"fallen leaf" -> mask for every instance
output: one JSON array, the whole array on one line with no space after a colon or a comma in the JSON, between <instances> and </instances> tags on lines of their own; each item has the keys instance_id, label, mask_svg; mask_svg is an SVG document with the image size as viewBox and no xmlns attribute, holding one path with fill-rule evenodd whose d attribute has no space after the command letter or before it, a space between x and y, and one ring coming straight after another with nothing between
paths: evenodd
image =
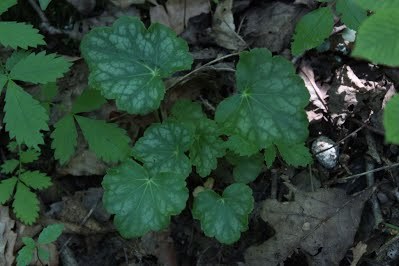
<instances>
[{"instance_id":1,"label":"fallen leaf","mask_svg":"<svg viewBox=\"0 0 399 266\"><path fill-rule=\"evenodd\" d=\"M245 258L247 265L263 265L267 261L269 265L277 265L289 257L299 249L310 256L307 256L309 265L326 266L338 265L352 244L359 224L361 215L365 201L369 198L373 191L372 189L365 190L354 196L346 195L346 191L339 189L320 189L315 192L304 193L289 184L288 185L295 195L295 201L287 202L281 202L270 199L263 202L261 213L261 218L272 226L275 230L276 234L261 245L248 248L245 253Z\"/></svg>"},{"instance_id":2,"label":"fallen leaf","mask_svg":"<svg viewBox=\"0 0 399 266\"><path fill-rule=\"evenodd\" d=\"M351 266L356 266L363 255L364 254L366 253L367 249L367 244L366 244L361 241L353 248L352 249L353 255L353 259L351 263Z\"/></svg>"},{"instance_id":3,"label":"fallen leaf","mask_svg":"<svg viewBox=\"0 0 399 266\"><path fill-rule=\"evenodd\" d=\"M13 264L15 258L13 252L17 237L17 234L13 230L16 222L9 217L9 207L0 206L0 265L8 266Z\"/></svg>"},{"instance_id":4,"label":"fallen leaf","mask_svg":"<svg viewBox=\"0 0 399 266\"><path fill-rule=\"evenodd\" d=\"M182 33L187 25L190 18L197 16L203 13L210 13L210 5L208 0L198 0L194 1L182 0L169 0L163 5L159 4L155 6L150 8L150 15L152 23L157 22L161 23L171 28L178 34Z\"/></svg>"},{"instance_id":5,"label":"fallen leaf","mask_svg":"<svg viewBox=\"0 0 399 266\"><path fill-rule=\"evenodd\" d=\"M217 6L213 17L212 28L213 37L218 45L227 49L232 50L241 50L247 46L244 40L240 37L238 33L236 33L236 28L234 23L234 19L232 11L233 1L231 0L221 0Z\"/></svg>"}]
</instances>

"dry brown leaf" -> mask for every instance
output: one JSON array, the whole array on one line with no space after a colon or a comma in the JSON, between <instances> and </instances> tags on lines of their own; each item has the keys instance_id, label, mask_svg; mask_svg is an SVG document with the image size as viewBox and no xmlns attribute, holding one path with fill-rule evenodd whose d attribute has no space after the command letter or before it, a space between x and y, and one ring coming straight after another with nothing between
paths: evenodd
<instances>
[{"instance_id":1,"label":"dry brown leaf","mask_svg":"<svg viewBox=\"0 0 399 266\"><path fill-rule=\"evenodd\" d=\"M157 5L150 8L150 12L151 22L158 22L163 24L171 28L178 34L182 33L187 25L190 18L197 16L203 13L209 13L210 9L209 0L198 0L194 1L184 0L168 0L165 4L165 6L161 5Z\"/></svg>"},{"instance_id":2,"label":"dry brown leaf","mask_svg":"<svg viewBox=\"0 0 399 266\"><path fill-rule=\"evenodd\" d=\"M15 259L13 252L16 241L17 235L13 230L16 222L9 217L9 208L4 206L0 206L0 265L5 266L12 265Z\"/></svg>"},{"instance_id":3,"label":"dry brown leaf","mask_svg":"<svg viewBox=\"0 0 399 266\"><path fill-rule=\"evenodd\" d=\"M217 6L213 17L212 28L213 35L215 40L218 45L227 49L234 50L241 50L247 46L245 42L236 32L236 28L234 23L234 19L232 11L233 1L231 0L221 0Z\"/></svg>"},{"instance_id":4,"label":"dry brown leaf","mask_svg":"<svg viewBox=\"0 0 399 266\"><path fill-rule=\"evenodd\" d=\"M259 246L253 246L247 249L245 253L245 258L247 265L264 265L266 260L270 266L281 263L299 249L310 256L307 256L309 265L326 266L338 265L352 244L360 219L364 203L369 197L373 191L372 189L366 190L355 196L348 196L344 190L336 189L320 189L315 192L304 193L294 188L295 197L295 201L287 202L279 202L276 200L267 200L263 202L261 213L262 219L271 225L276 231L275 235Z\"/></svg>"},{"instance_id":5,"label":"dry brown leaf","mask_svg":"<svg viewBox=\"0 0 399 266\"><path fill-rule=\"evenodd\" d=\"M353 248L352 247L353 257L353 261L351 262L351 266L356 266L363 255L364 254L366 253L367 249L367 244L366 244L361 241Z\"/></svg>"}]
</instances>

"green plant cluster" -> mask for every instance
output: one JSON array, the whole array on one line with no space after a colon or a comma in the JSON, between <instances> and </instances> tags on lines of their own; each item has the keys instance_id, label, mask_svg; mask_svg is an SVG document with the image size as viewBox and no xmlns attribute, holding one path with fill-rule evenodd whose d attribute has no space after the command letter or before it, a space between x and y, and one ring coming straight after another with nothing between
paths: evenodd
<instances>
[{"instance_id":1,"label":"green plant cluster","mask_svg":"<svg viewBox=\"0 0 399 266\"><path fill-rule=\"evenodd\" d=\"M74 102L70 109L64 107L65 115L52 126L48 125L50 109L58 107L52 102L58 91L55 81L67 72L71 64L62 57L44 52L33 53L26 50L30 47L38 47L45 44L43 37L29 25L15 22L0 22L0 44L15 50L0 69L0 89L6 88L4 119L11 141L9 147L10 152L17 154L18 159L9 159L1 165L2 172L11 177L0 182L0 204L13 200L13 211L26 224L34 223L39 214L38 201L34 191L49 187L51 183L49 176L24 166L39 158L39 145L44 145L43 132L52 129L51 135L54 157L62 164L67 163L75 153L79 131L96 156L108 163L119 163L107 171L102 183L104 190L103 203L108 212L115 215L114 224L123 237L139 237L150 231L160 230L167 227L173 215L178 215L186 206L189 196L186 179L195 172L205 179L217 168L218 160L224 157L233 167L234 182L221 191L205 188L193 198L192 216L200 222L204 234L227 244L234 243L248 227L248 219L254 204L252 191L248 184L256 179L265 167L271 168L277 156L291 166L306 166L313 160L305 144L308 134L308 121L304 110L309 100L309 94L301 78L297 75L294 64L280 56L274 56L266 48L240 52L235 74L237 91L217 105L214 117L207 116L200 104L186 99L179 99L165 119L148 127L132 147L125 131L114 124L84 116L102 106L108 100L114 100L118 109L134 115L145 115L158 110L167 90L163 82L177 72L191 70L193 61L187 43L167 27L156 23L147 28L137 17L121 17L110 27L95 28L83 38L81 45L81 52L90 69L89 86ZM292 54L298 55L321 44L331 34L334 24L333 14L337 13L347 26L358 32L353 55L386 65L399 65L399 53L396 40L384 37L385 42L378 42L378 37L396 32L399 27L389 27L383 23L397 25L399 21L394 0L380 4L364 0L324 1L326 4L304 16L298 23L292 46ZM399 102L397 95L387 106L384 119L388 141L398 142L399 131L397 117ZM41 85L41 96L35 98L21 87L27 83ZM13 0L5 0L0 5L0 14L17 2ZM38 246L28 239L25 244L31 252ZM41 6L44 10L50 1L40 1ZM373 48L365 47L363 43L372 43Z\"/></svg>"}]
</instances>

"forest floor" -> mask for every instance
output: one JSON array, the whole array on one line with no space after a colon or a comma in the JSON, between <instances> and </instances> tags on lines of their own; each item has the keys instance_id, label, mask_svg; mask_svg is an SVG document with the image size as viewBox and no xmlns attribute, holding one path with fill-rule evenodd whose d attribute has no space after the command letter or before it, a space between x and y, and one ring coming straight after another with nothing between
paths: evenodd
<instances>
[{"instance_id":1,"label":"forest floor","mask_svg":"<svg viewBox=\"0 0 399 266\"><path fill-rule=\"evenodd\" d=\"M0 222L16 220L17 242L0 256L15 256L22 245L21 237L38 235L44 226L55 223L63 223L66 229L54 248L53 265L275 265L276 261L289 265L399 265L399 169L389 166L398 161L399 147L385 143L382 122L382 111L386 102L395 92L395 86L399 84L399 70L377 66L349 57L352 45L347 39L345 28L337 24L329 39L321 46L296 59L291 56L290 45L296 23L305 14L317 6L319 2L312 0L280 1L230 0L220 1L219 6L212 0L108 0L65 0L52 2L45 13L33 8L34 1L23 1L3 15L3 19L32 23L46 38L47 50L66 56L75 62L67 76L58 81L60 92L56 100L67 106L87 87L88 69L80 54L79 45L83 36L94 27L110 25L119 17L126 15L140 17L145 24L160 22L170 27L186 40L195 59L193 70L217 58L253 47L266 47L275 55L280 54L294 63L311 96L307 110L309 125L308 147L321 136L329 138L339 154L336 166L327 169L315 159L313 164L304 168L290 167L278 160L271 169L265 169L250 186L254 190L255 206L250 216L249 230L243 233L240 240L232 245L224 245L204 235L197 220L191 218L192 201L180 215L173 217L168 230L150 233L141 238L127 240L120 237L113 226L111 216L103 209L101 181L108 166L89 152L84 141L78 143L78 152L66 166L61 166L54 160L48 134L40 160L31 167L52 175L54 186L40 193L41 217L36 225L26 226L17 221L10 210L9 217L0 217ZM215 106L223 99L235 91L234 72L238 57L233 56L202 69L167 94L161 108L167 113L176 99L184 98L199 102L210 116L214 115ZM153 114L142 116L125 115L110 101L99 111L91 113L93 117L115 122L126 130L134 142L157 117ZM218 186L224 187L224 180L231 179L232 166L220 159L217 169L210 175L215 179L223 177ZM8 136L3 127L0 142L1 156L7 159ZM191 192L205 181L197 176L187 183ZM309 216L317 220L317 228L309 227ZM60 115L52 112L50 124L56 122ZM176 76L166 82L173 83Z\"/></svg>"}]
</instances>

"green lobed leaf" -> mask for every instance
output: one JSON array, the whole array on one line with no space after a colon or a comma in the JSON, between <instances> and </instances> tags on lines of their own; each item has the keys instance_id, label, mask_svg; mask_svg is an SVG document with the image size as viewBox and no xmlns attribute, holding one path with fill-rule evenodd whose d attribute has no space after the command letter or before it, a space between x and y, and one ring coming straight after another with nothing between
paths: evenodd
<instances>
[{"instance_id":1,"label":"green lobed leaf","mask_svg":"<svg viewBox=\"0 0 399 266\"><path fill-rule=\"evenodd\" d=\"M17 257L17 266L25 266L30 265L31 260L32 262L34 252L35 250L35 246L25 246L19 250Z\"/></svg>"},{"instance_id":2,"label":"green lobed leaf","mask_svg":"<svg viewBox=\"0 0 399 266\"><path fill-rule=\"evenodd\" d=\"M51 178L45 174L38 171L27 171L23 173L22 173L19 178L23 183L33 189L38 190L44 189L49 187L52 185Z\"/></svg>"},{"instance_id":3,"label":"green lobed leaf","mask_svg":"<svg viewBox=\"0 0 399 266\"><path fill-rule=\"evenodd\" d=\"M40 154L40 152L34 149L28 149L28 150L20 152L20 159L22 163L30 163L35 161L39 158Z\"/></svg>"},{"instance_id":4,"label":"green lobed leaf","mask_svg":"<svg viewBox=\"0 0 399 266\"><path fill-rule=\"evenodd\" d=\"M8 10L8 9L17 4L17 0L3 0L1 1L0 2L0 15Z\"/></svg>"},{"instance_id":5,"label":"green lobed leaf","mask_svg":"<svg viewBox=\"0 0 399 266\"><path fill-rule=\"evenodd\" d=\"M276 145L278 149L280 154L286 163L295 167L301 166L305 166L311 163L312 161L312 155L311 155L309 150L303 143L297 144L287 144L281 143Z\"/></svg>"},{"instance_id":6,"label":"green lobed leaf","mask_svg":"<svg viewBox=\"0 0 399 266\"><path fill-rule=\"evenodd\" d=\"M59 160L60 164L64 164L69 161L71 157L75 152L77 141L78 134L77 132L73 115L69 114L58 121L54 126L55 128L51 135L52 141L51 148L54 149L54 155L55 159Z\"/></svg>"},{"instance_id":7,"label":"green lobed leaf","mask_svg":"<svg viewBox=\"0 0 399 266\"><path fill-rule=\"evenodd\" d=\"M15 50L7 60L5 66L8 71L12 71L10 70L21 60L29 56L30 52L25 50Z\"/></svg>"},{"instance_id":8,"label":"green lobed leaf","mask_svg":"<svg viewBox=\"0 0 399 266\"><path fill-rule=\"evenodd\" d=\"M241 53L237 68L236 76L238 92L221 102L217 108L215 118L227 135L234 137L234 144L228 148L241 155L250 155L277 142L294 143L302 142L307 138L308 132L307 128L308 122L304 108L308 104L309 94L302 80L296 73L293 64L280 56L272 57L270 51L263 49L253 49L252 51Z\"/></svg>"},{"instance_id":9,"label":"green lobed leaf","mask_svg":"<svg viewBox=\"0 0 399 266\"><path fill-rule=\"evenodd\" d=\"M323 7L312 11L301 18L296 27L291 48L293 55L297 56L301 54L307 50L314 48L322 44L325 39L329 37L333 29L334 23L334 16L332 11L330 7Z\"/></svg>"},{"instance_id":10,"label":"green lobed leaf","mask_svg":"<svg viewBox=\"0 0 399 266\"><path fill-rule=\"evenodd\" d=\"M57 240L62 233L64 226L63 224L51 224L43 229L38 238L38 243L41 244L49 244Z\"/></svg>"},{"instance_id":11,"label":"green lobed leaf","mask_svg":"<svg viewBox=\"0 0 399 266\"><path fill-rule=\"evenodd\" d=\"M366 59L376 64L381 64L391 66L399 66L399 48L397 36L399 36L399 8L394 9L381 9L375 14L366 19L359 28L352 56Z\"/></svg>"},{"instance_id":12,"label":"green lobed leaf","mask_svg":"<svg viewBox=\"0 0 399 266\"><path fill-rule=\"evenodd\" d=\"M134 157L144 163L147 168L157 172L176 172L186 177L191 173L192 167L190 160L185 154L189 149L193 141L193 132L183 124L178 122L165 122L161 124L154 124L147 128L144 134L135 144L132 152Z\"/></svg>"},{"instance_id":13,"label":"green lobed leaf","mask_svg":"<svg viewBox=\"0 0 399 266\"><path fill-rule=\"evenodd\" d=\"M173 106L171 112L171 116L175 117L176 119L180 121L184 121L188 122L195 123L197 119L202 119L206 118L206 116L203 112L201 105L199 103L190 101L191 100L183 99L179 99Z\"/></svg>"},{"instance_id":14,"label":"green lobed leaf","mask_svg":"<svg viewBox=\"0 0 399 266\"><path fill-rule=\"evenodd\" d=\"M1 166L1 173L8 174L9 174L13 173L18 166L19 165L19 161L14 159L9 159L11 160L6 160Z\"/></svg>"},{"instance_id":15,"label":"green lobed leaf","mask_svg":"<svg viewBox=\"0 0 399 266\"><path fill-rule=\"evenodd\" d=\"M360 25L367 17L367 10L363 8L355 2L357 1L355 0L337 0L336 5L336 10L340 15L342 22L350 28L357 31Z\"/></svg>"},{"instance_id":16,"label":"green lobed leaf","mask_svg":"<svg viewBox=\"0 0 399 266\"><path fill-rule=\"evenodd\" d=\"M14 22L0 22L0 44L6 47L9 47L14 49L19 48L28 49L28 47L36 47L39 45L45 45L42 35L38 33L39 31L29 24Z\"/></svg>"},{"instance_id":17,"label":"green lobed leaf","mask_svg":"<svg viewBox=\"0 0 399 266\"><path fill-rule=\"evenodd\" d=\"M52 0L39 0L39 3L42 10L45 11Z\"/></svg>"},{"instance_id":18,"label":"green lobed leaf","mask_svg":"<svg viewBox=\"0 0 399 266\"><path fill-rule=\"evenodd\" d=\"M266 167L271 168L274 162L277 155L276 147L274 145L270 145L272 146L266 147L264 154L264 158L266 163Z\"/></svg>"},{"instance_id":19,"label":"green lobed leaf","mask_svg":"<svg viewBox=\"0 0 399 266\"><path fill-rule=\"evenodd\" d=\"M99 120L90 119L82 116L75 115L75 119L76 119L89 146L89 149L95 153L97 157L107 162L116 162L121 161L125 159L129 156L130 152L130 139L127 135L125 130L112 123L106 123L105 121Z\"/></svg>"},{"instance_id":20,"label":"green lobed leaf","mask_svg":"<svg viewBox=\"0 0 399 266\"><path fill-rule=\"evenodd\" d=\"M41 52L36 54L32 53L28 56L22 59L17 63L13 67L10 72L10 78L16 80L34 83L45 84L51 82L55 82L59 78L63 76L69 69L72 64L62 57L60 57L55 54L48 54L47 56L45 52Z\"/></svg>"},{"instance_id":21,"label":"green lobed leaf","mask_svg":"<svg viewBox=\"0 0 399 266\"><path fill-rule=\"evenodd\" d=\"M106 103L106 100L101 94L98 90L92 89L87 89L83 91L83 92L73 103L71 112L76 114L77 113L88 112L93 111L99 108L104 104Z\"/></svg>"},{"instance_id":22,"label":"green lobed leaf","mask_svg":"<svg viewBox=\"0 0 399 266\"><path fill-rule=\"evenodd\" d=\"M83 38L81 45L82 54L89 66L90 70L89 82L92 87L99 88L107 99L116 99L117 108L135 114L146 114L158 108L165 92L165 88L162 79L169 77L175 72L190 69L193 59L189 52L187 43L182 39L177 37L173 31L165 26L157 23L153 24L147 29L137 17L121 17L110 27L95 28Z\"/></svg>"},{"instance_id":23,"label":"green lobed leaf","mask_svg":"<svg viewBox=\"0 0 399 266\"><path fill-rule=\"evenodd\" d=\"M38 145L44 143L41 131L44 130L48 130L47 122L49 118L47 113L43 106L29 94L12 81L8 81L8 90L6 91L4 112L5 111L4 121L6 124L6 131L8 131L11 139L15 137L17 142L20 144L24 144L29 147L37 148Z\"/></svg>"},{"instance_id":24,"label":"green lobed leaf","mask_svg":"<svg viewBox=\"0 0 399 266\"><path fill-rule=\"evenodd\" d=\"M253 208L254 202L251 189L247 186L241 183L237 183L229 186L225 189L222 196L219 195L211 190L207 190L200 192L194 200L193 213L193 218L200 220L201 227L205 234L210 237L215 237L220 242L226 244L231 244L239 240L240 234L248 229L248 217Z\"/></svg>"},{"instance_id":25,"label":"green lobed leaf","mask_svg":"<svg viewBox=\"0 0 399 266\"><path fill-rule=\"evenodd\" d=\"M233 169L233 176L236 182L247 184L255 180L259 175L262 171L264 164L263 162L264 160L263 156L259 153L248 157L242 156L238 157L237 161Z\"/></svg>"},{"instance_id":26,"label":"green lobed leaf","mask_svg":"<svg viewBox=\"0 0 399 266\"><path fill-rule=\"evenodd\" d=\"M160 173L154 174L134 161L128 160L117 167L109 170L102 183L104 191L103 203L108 212L115 215L114 224L123 237L128 238L142 236L150 231L157 231L166 228L170 221L170 216L179 214L185 207L188 196L188 192L184 178L181 174L172 172L168 173Z\"/></svg>"},{"instance_id":27,"label":"green lobed leaf","mask_svg":"<svg viewBox=\"0 0 399 266\"><path fill-rule=\"evenodd\" d=\"M13 194L17 179L16 177L13 177L3 180L0 181L0 204L3 204L9 200Z\"/></svg>"},{"instance_id":28,"label":"green lobed leaf","mask_svg":"<svg viewBox=\"0 0 399 266\"><path fill-rule=\"evenodd\" d=\"M29 225L33 224L39 216L39 202L35 193L34 193L26 186L22 183L18 181L16 192L14 196L14 200L12 206L15 214L17 218L21 220L24 224Z\"/></svg>"},{"instance_id":29,"label":"green lobed leaf","mask_svg":"<svg viewBox=\"0 0 399 266\"><path fill-rule=\"evenodd\" d=\"M399 95L396 95L388 101L384 109L383 122L385 130L385 135L386 141L391 143L398 144L399 144L399 116L398 118L399 110Z\"/></svg>"}]
</instances>

